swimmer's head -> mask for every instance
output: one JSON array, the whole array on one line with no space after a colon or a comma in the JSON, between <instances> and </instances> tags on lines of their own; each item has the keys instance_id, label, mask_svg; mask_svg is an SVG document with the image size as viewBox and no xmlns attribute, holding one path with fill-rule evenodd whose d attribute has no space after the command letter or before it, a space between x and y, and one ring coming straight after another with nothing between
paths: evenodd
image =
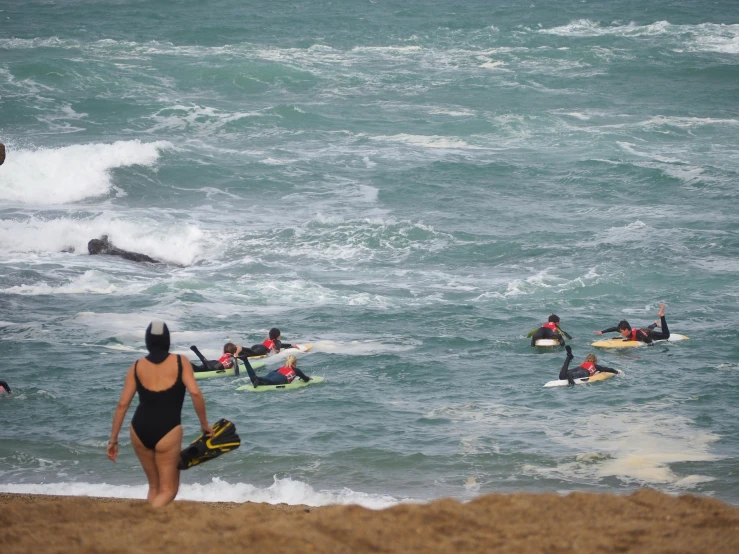
<instances>
[{"instance_id":1,"label":"swimmer's head","mask_svg":"<svg viewBox=\"0 0 739 554\"><path fill-rule=\"evenodd\" d=\"M631 334L632 329L630 325L627 320L622 320L618 323L617 328L618 331L622 336L627 337Z\"/></svg>"},{"instance_id":2,"label":"swimmer's head","mask_svg":"<svg viewBox=\"0 0 739 554\"><path fill-rule=\"evenodd\" d=\"M286 359L285 364L286 367L293 368L295 367L297 360L296 356L292 355L288 355Z\"/></svg>"},{"instance_id":3,"label":"swimmer's head","mask_svg":"<svg viewBox=\"0 0 739 554\"><path fill-rule=\"evenodd\" d=\"M274 340L278 339L281 335L280 330L277 328L271 328L269 332L269 338L270 340Z\"/></svg>"},{"instance_id":4,"label":"swimmer's head","mask_svg":"<svg viewBox=\"0 0 739 554\"><path fill-rule=\"evenodd\" d=\"M223 350L224 353L236 354L237 348L235 344L230 342L229 342L224 345Z\"/></svg>"},{"instance_id":5,"label":"swimmer's head","mask_svg":"<svg viewBox=\"0 0 739 554\"><path fill-rule=\"evenodd\" d=\"M585 362L589 362L595 364L596 364L598 360L596 355L591 353L592 354L588 354L585 359Z\"/></svg>"},{"instance_id":6,"label":"swimmer's head","mask_svg":"<svg viewBox=\"0 0 739 554\"><path fill-rule=\"evenodd\" d=\"M150 354L146 358L154 363L160 363L168 356L170 345L170 334L167 325L163 321L157 320L153 320L146 329L145 337L145 341L147 349Z\"/></svg>"},{"instance_id":7,"label":"swimmer's head","mask_svg":"<svg viewBox=\"0 0 739 554\"><path fill-rule=\"evenodd\" d=\"M548 322L555 323L559 323L560 321L560 317L555 314L551 314L548 319Z\"/></svg>"}]
</instances>

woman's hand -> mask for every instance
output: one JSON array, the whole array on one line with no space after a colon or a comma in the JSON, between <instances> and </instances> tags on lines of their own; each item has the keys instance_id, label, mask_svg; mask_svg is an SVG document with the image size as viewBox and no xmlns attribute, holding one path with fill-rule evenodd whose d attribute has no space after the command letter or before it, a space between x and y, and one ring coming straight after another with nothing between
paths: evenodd
<instances>
[{"instance_id":1,"label":"woman's hand","mask_svg":"<svg viewBox=\"0 0 739 554\"><path fill-rule=\"evenodd\" d=\"M214 433L212 426L205 424L207 425L201 425L201 431L205 433L207 437L212 437Z\"/></svg>"},{"instance_id":2,"label":"woman's hand","mask_svg":"<svg viewBox=\"0 0 739 554\"><path fill-rule=\"evenodd\" d=\"M113 462L115 462L119 449L117 441L108 441L106 452L109 459Z\"/></svg>"}]
</instances>

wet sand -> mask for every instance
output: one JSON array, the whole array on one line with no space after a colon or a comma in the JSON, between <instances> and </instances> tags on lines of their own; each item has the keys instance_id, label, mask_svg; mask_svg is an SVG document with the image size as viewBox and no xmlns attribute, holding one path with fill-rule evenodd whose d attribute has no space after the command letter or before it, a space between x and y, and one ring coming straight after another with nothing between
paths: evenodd
<instances>
[{"instance_id":1,"label":"wet sand","mask_svg":"<svg viewBox=\"0 0 739 554\"><path fill-rule=\"evenodd\" d=\"M564 497L553 494L486 495L464 504L447 498L425 505L402 505L379 511L353 506L312 507L247 503L209 503L178 501L160 510L151 509L145 501L80 497L59 497L0 493L0 553L67 552L84 553L253 552L271 554L395 552L400 553L620 553L624 552L686 554L739 552L739 508L709 498L692 496L674 497L650 490L640 490L626 497L606 494L574 493Z\"/></svg>"}]
</instances>

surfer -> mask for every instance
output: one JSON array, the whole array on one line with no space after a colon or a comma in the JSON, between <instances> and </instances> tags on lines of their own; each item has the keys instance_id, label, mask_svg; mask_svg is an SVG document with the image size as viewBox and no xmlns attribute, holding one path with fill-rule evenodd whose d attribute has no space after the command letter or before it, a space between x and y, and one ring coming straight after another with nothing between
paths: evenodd
<instances>
[{"instance_id":1,"label":"surfer","mask_svg":"<svg viewBox=\"0 0 739 554\"><path fill-rule=\"evenodd\" d=\"M600 331L595 331L595 334L599 335L610 332L618 332L627 340L642 342L649 344L656 340L668 340L670 336L670 332L665 317L665 306L663 302L658 313L659 320L645 328L633 329L627 320L621 320L615 327L611 327ZM660 331L654 330L659 327Z\"/></svg>"},{"instance_id":2,"label":"surfer","mask_svg":"<svg viewBox=\"0 0 739 554\"><path fill-rule=\"evenodd\" d=\"M114 463L118 454L118 436L126 413L134 395L138 392L139 404L131 421L130 430L131 443L146 475L149 487L147 501L154 507L160 507L170 503L176 497L179 487L179 472L178 467L183 432L181 422L181 413L186 389L189 393L203 432L209 436L213 435L213 428L208 424L204 399L195 379L191 364L186 358L169 354L170 336L168 328L163 321L152 321L146 330L145 339L148 355L131 365L126 376L123 390L114 414L111 432L107 447L107 456Z\"/></svg>"},{"instance_id":3,"label":"surfer","mask_svg":"<svg viewBox=\"0 0 739 554\"><path fill-rule=\"evenodd\" d=\"M6 157L6 151L4 143L0 143L0 164L1 166L4 162Z\"/></svg>"},{"instance_id":4,"label":"surfer","mask_svg":"<svg viewBox=\"0 0 739 554\"><path fill-rule=\"evenodd\" d=\"M575 385L574 379L576 379L593 376L596 372L604 372L618 374L618 370L597 364L598 358L593 354L588 354L583 362L577 368L569 369L569 364L574 358L571 347L568 344L565 348L567 353L565 361L560 371L559 380L567 380L570 385Z\"/></svg>"},{"instance_id":5,"label":"surfer","mask_svg":"<svg viewBox=\"0 0 739 554\"><path fill-rule=\"evenodd\" d=\"M264 340L261 344L255 344L249 349L254 353L247 353L248 356L261 356L280 352L282 350L298 347L281 341L281 331L277 328L270 329L268 338ZM243 351L248 350L243 347L238 347L236 354L237 356L241 356Z\"/></svg>"},{"instance_id":6,"label":"surfer","mask_svg":"<svg viewBox=\"0 0 739 554\"><path fill-rule=\"evenodd\" d=\"M0 390L4 390L7 394L11 394L11 390L9 386L6 381L2 380L0 380Z\"/></svg>"},{"instance_id":7,"label":"surfer","mask_svg":"<svg viewBox=\"0 0 739 554\"><path fill-rule=\"evenodd\" d=\"M128 251L115 247L109 240L107 235L103 235L98 239L91 239L88 243L88 251L90 255L96 255L101 254L118 256L131 261L139 262L160 263L159 261L143 254Z\"/></svg>"},{"instance_id":8,"label":"surfer","mask_svg":"<svg viewBox=\"0 0 739 554\"><path fill-rule=\"evenodd\" d=\"M312 379L304 374L300 369L296 367L297 359L294 355L289 355L285 361L285 365L276 370L271 371L263 376L257 376L254 370L251 366L246 356L240 358L245 362L247 372L255 389L261 385L283 385L291 383L297 377L306 382Z\"/></svg>"},{"instance_id":9,"label":"surfer","mask_svg":"<svg viewBox=\"0 0 739 554\"><path fill-rule=\"evenodd\" d=\"M527 334L527 337L531 337L531 346L536 346L536 341L540 339L551 339L559 341L561 346L565 344L564 336L569 340L573 339L570 335L560 328L560 318L555 314L551 314L548 319L547 323L543 324L540 328L533 330Z\"/></svg>"},{"instance_id":10,"label":"surfer","mask_svg":"<svg viewBox=\"0 0 739 554\"><path fill-rule=\"evenodd\" d=\"M235 363L234 355L237 353L237 347L234 343L228 342L223 346L223 355L216 361L209 361L204 358L195 345L191 346L190 349L201 359L202 365L192 364L194 372L213 371L219 371L233 368Z\"/></svg>"}]
</instances>

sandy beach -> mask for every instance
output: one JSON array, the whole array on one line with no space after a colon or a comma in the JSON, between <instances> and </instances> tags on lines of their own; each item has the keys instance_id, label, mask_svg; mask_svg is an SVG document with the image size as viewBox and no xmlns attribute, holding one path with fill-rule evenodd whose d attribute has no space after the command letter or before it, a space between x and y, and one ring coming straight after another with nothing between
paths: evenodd
<instances>
[{"instance_id":1,"label":"sandy beach","mask_svg":"<svg viewBox=\"0 0 739 554\"><path fill-rule=\"evenodd\" d=\"M479 553L488 552L513 553L729 553L739 551L739 509L714 499L687 495L674 497L650 490L640 490L628 496L576 493L563 497L553 494L486 495L464 504L447 498L427 505L402 505L379 511L353 506L330 506L317 508L287 505L179 502L155 511L143 501L96 498L0 494L0 550L4 553L52 552L103 553L143 552L187 552L334 553L367 552Z\"/></svg>"}]
</instances>

